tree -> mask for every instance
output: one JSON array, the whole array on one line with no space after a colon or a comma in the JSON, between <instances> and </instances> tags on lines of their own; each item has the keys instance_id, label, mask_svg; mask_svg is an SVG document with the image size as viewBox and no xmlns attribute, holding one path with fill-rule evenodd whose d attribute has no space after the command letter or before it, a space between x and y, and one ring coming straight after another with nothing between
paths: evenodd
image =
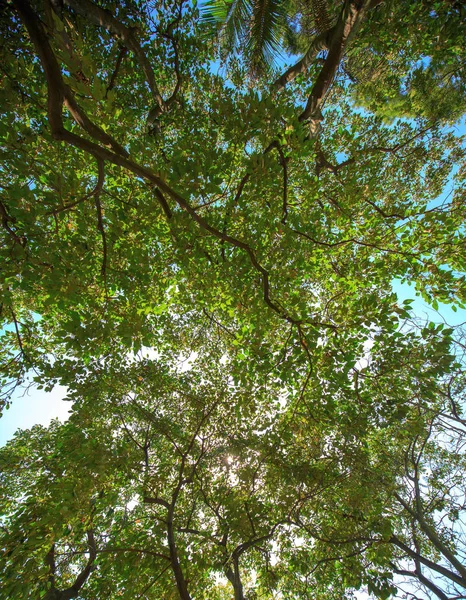
<instances>
[{"instance_id":1,"label":"tree","mask_svg":"<svg viewBox=\"0 0 466 600\"><path fill-rule=\"evenodd\" d=\"M20 598L45 593L52 597L133 597L136 593L149 598L175 594L187 599L220 597L225 586L237 600L254 592L265 599L280 594L294 599L320 594L324 597L341 597L346 589L368 584L382 595L391 589L386 573L366 571L367 553L392 540L383 520L399 473L397 469L373 472L378 449L374 444L398 427L396 445L406 430L382 404L386 385L404 391L391 410L397 413L409 410L409 402L419 385L431 390L438 375L431 372L412 381L421 363L427 371L433 352L413 337L406 349L412 375L401 366L398 373L384 371L389 363L388 344L384 344L384 360L373 351L373 361L366 371L355 371L356 385L330 385L313 377L302 397L290 403L291 410L278 409L282 384L265 377L234 384L214 353L206 354L184 373L158 360L139 359L123 365L111 359L88 364L70 383L70 400L74 401L74 413L66 424L19 434L1 453L5 499L2 507L4 562L10 596Z\"/></svg>"},{"instance_id":2,"label":"tree","mask_svg":"<svg viewBox=\"0 0 466 600\"><path fill-rule=\"evenodd\" d=\"M378 568L387 568L400 577L395 580L400 589L410 597L423 593L443 600L464 595L466 584L464 565L465 544L464 533L464 424L464 352L461 361L456 365L458 370L447 377L437 391L436 401L428 406L420 397L413 398L412 410L406 414L408 431L392 446L389 432L385 432L377 440L377 451L380 455L378 469L383 465L396 465L398 476L392 492L392 502L386 513L387 542L393 547L390 554L382 544L372 558L380 560ZM404 591L403 584L407 579L410 585ZM397 435L401 432L398 426Z\"/></svg>"},{"instance_id":3,"label":"tree","mask_svg":"<svg viewBox=\"0 0 466 600\"><path fill-rule=\"evenodd\" d=\"M9 576L7 592L15 598L21 578L20 592L26 597L50 588L49 597L93 597L108 593L131 598L135 592L155 597L174 593L175 588L181 598L212 597L219 593L218 575L231 583L235 598L244 598L245 570L264 580L260 586L273 591L280 579L270 570L271 541L288 546L283 528L301 528L290 516L318 502L323 481L329 489L337 485L343 468L337 448L321 456L323 441L314 430L312 444L303 440L296 449L289 435L281 435L284 426L269 415L271 386L237 389L212 371L208 383L201 382L207 373L182 375L168 372L163 365L142 361L124 369L109 366L101 382L86 381L74 395L87 409L74 414L64 426L53 425L50 431L25 432L7 445L2 454L5 487L8 491L2 512L5 516L6 571ZM84 532L90 537L87 562L77 583L67 583L83 560ZM154 369L150 389L140 375ZM39 521L42 531L30 533L27 523ZM93 396L94 410L84 396L86 390ZM28 542L17 549L19 535ZM31 517L30 509L43 512ZM250 416L247 421L242 418L246 411Z\"/></svg>"},{"instance_id":4,"label":"tree","mask_svg":"<svg viewBox=\"0 0 466 600\"><path fill-rule=\"evenodd\" d=\"M459 32L463 8L455 3L336 2L327 4L328 23L299 2L280 6L288 28L275 39L283 48L303 53L297 63L251 72L248 52L218 57L212 26L192 3L66 1L62 3L15 0L2 10L2 156L0 204L3 276L1 292L3 405L8 405L15 388L31 381L48 389L57 383L67 386L73 412L68 424L22 433L1 452L5 467L3 562L11 598L134 597L226 598L343 597L363 585L382 598L393 592L391 574L400 568L400 546L392 543L387 518L396 494L411 508L407 487L398 488L400 472L388 467L379 443L389 431L395 448L413 448L427 432L444 382L456 371L452 330L411 326L409 302L400 306L391 288L394 277L411 282L427 301L465 308L464 153L452 124L461 113L464 96ZM420 396L423 416L412 431L413 398ZM269 20L267 5L253 5ZM240 23L252 36L262 32Z\"/></svg>"}]
</instances>

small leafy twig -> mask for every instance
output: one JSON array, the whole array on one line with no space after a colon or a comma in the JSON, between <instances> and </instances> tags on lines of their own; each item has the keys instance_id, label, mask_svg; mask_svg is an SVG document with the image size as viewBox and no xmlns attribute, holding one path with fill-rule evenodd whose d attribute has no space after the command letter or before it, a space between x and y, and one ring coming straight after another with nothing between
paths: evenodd
<instances>
[{"instance_id":1,"label":"small leafy twig","mask_svg":"<svg viewBox=\"0 0 466 600\"><path fill-rule=\"evenodd\" d=\"M12 238L16 244L18 244L24 248L27 243L27 239L23 236L19 237L11 228L8 223L15 223L15 218L10 216L4 204L0 200L0 213L2 226Z\"/></svg>"}]
</instances>

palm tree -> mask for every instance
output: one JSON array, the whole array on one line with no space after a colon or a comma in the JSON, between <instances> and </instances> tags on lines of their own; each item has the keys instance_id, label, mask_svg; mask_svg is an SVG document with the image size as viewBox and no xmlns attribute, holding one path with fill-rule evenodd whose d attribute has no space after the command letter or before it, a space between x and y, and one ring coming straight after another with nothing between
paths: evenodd
<instances>
[{"instance_id":1,"label":"palm tree","mask_svg":"<svg viewBox=\"0 0 466 600\"><path fill-rule=\"evenodd\" d=\"M338 0L212 0L203 7L204 19L219 26L220 42L224 49L230 52L240 51L253 71L261 71L271 67L284 50L288 54L304 54L315 37L321 35L330 29L341 4Z\"/></svg>"}]
</instances>

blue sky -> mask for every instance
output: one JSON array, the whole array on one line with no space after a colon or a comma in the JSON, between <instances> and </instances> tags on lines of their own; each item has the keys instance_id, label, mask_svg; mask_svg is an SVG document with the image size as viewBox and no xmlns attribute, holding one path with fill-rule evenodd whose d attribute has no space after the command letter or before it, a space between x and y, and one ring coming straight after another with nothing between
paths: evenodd
<instances>
[{"instance_id":1,"label":"blue sky","mask_svg":"<svg viewBox=\"0 0 466 600\"><path fill-rule=\"evenodd\" d=\"M457 326L466 322L466 310L458 309L455 313L450 305L440 303L437 311L424 301L421 297L416 295L414 287L406 283L402 283L398 280L393 280L392 284L393 288L397 295L400 302L409 299L415 300L410 306L417 317L424 318L437 323L445 323L451 326Z\"/></svg>"},{"instance_id":2,"label":"blue sky","mask_svg":"<svg viewBox=\"0 0 466 600\"><path fill-rule=\"evenodd\" d=\"M63 421L67 419L71 403L62 400L66 394L66 388L57 385L52 392L47 392L30 387L29 391L23 391L15 396L9 409L4 411L3 415L0 420L0 446L3 446L8 440L12 438L17 429L28 429L37 423L46 426L50 423L51 419L57 418Z\"/></svg>"}]
</instances>

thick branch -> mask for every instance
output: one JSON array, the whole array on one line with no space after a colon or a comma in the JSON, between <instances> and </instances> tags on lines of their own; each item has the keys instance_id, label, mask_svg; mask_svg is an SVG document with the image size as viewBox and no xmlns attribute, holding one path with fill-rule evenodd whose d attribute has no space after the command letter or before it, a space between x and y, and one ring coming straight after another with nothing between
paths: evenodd
<instances>
[{"instance_id":1,"label":"thick branch","mask_svg":"<svg viewBox=\"0 0 466 600\"><path fill-rule=\"evenodd\" d=\"M281 91L286 85L300 74L306 72L309 67L312 63L319 52L323 50L327 49L329 41L333 36L334 28L333 28L315 37L305 55L294 65L288 68L273 84L273 88L277 91Z\"/></svg>"},{"instance_id":2,"label":"thick branch","mask_svg":"<svg viewBox=\"0 0 466 600\"><path fill-rule=\"evenodd\" d=\"M75 121L93 138L104 145L106 147L110 148L115 152L124 156L129 156L128 152L108 134L98 126L93 123L77 103L70 88L68 86L64 86L64 102Z\"/></svg>"},{"instance_id":3,"label":"thick branch","mask_svg":"<svg viewBox=\"0 0 466 600\"><path fill-rule=\"evenodd\" d=\"M55 589L55 572L56 568L55 555L55 544L52 545L50 549L45 558L45 562L49 569L49 575L48 580L52 590Z\"/></svg>"},{"instance_id":4,"label":"thick branch","mask_svg":"<svg viewBox=\"0 0 466 600\"><path fill-rule=\"evenodd\" d=\"M163 499L156 497L144 497L143 502L149 504L156 504L164 507L168 509L171 506L168 502Z\"/></svg>"},{"instance_id":5,"label":"thick branch","mask_svg":"<svg viewBox=\"0 0 466 600\"><path fill-rule=\"evenodd\" d=\"M94 563L97 555L97 550L93 530L87 531L87 538L89 558L86 565L77 576L73 585L63 590L58 590L55 586L55 554L53 545L47 556L46 562L50 570L49 581L51 584L51 589L44 595L44 600L71 600L78 597L81 589L86 582L94 567Z\"/></svg>"},{"instance_id":6,"label":"thick branch","mask_svg":"<svg viewBox=\"0 0 466 600\"><path fill-rule=\"evenodd\" d=\"M164 196L158 187L155 187L154 191L156 196L159 201L162 208L167 218L167 219L171 219L173 215L171 210Z\"/></svg>"},{"instance_id":7,"label":"thick branch","mask_svg":"<svg viewBox=\"0 0 466 600\"><path fill-rule=\"evenodd\" d=\"M167 538L169 546L169 551L172 568L175 578L176 583L181 600L191 600L191 597L188 591L187 584L179 559L176 545L173 518L173 510L169 510L167 522Z\"/></svg>"},{"instance_id":8,"label":"thick branch","mask_svg":"<svg viewBox=\"0 0 466 600\"><path fill-rule=\"evenodd\" d=\"M458 572L461 576L461 581L457 581L464 587L466 587L466 569L451 550L444 544L435 531L426 521L422 512L422 508L419 501L417 511L412 508L396 493L395 497L410 515L418 522L421 529L433 545L451 564Z\"/></svg>"},{"instance_id":9,"label":"thick branch","mask_svg":"<svg viewBox=\"0 0 466 600\"><path fill-rule=\"evenodd\" d=\"M352 0L346 0L342 13L332 33L327 56L323 66L314 84L305 109L299 117L299 121L305 121L309 119L316 119L325 96L334 79L336 72L350 40L354 36L362 21L368 7L368 2L364 0L361 4Z\"/></svg>"},{"instance_id":10,"label":"thick branch","mask_svg":"<svg viewBox=\"0 0 466 600\"><path fill-rule=\"evenodd\" d=\"M87 533L88 546L89 550L89 558L87 564L84 569L80 572L71 588L77 595L80 590L84 584L87 580L89 576L92 571L93 565L96 558L97 550L93 531L89 530Z\"/></svg>"},{"instance_id":11,"label":"thick branch","mask_svg":"<svg viewBox=\"0 0 466 600\"><path fill-rule=\"evenodd\" d=\"M96 193L94 197L95 204L97 217L97 227L101 235L102 241L102 249L103 253L101 270L101 274L104 280L106 280L107 262L107 243L105 230L103 220L103 215L102 208L100 200L100 193ZM104 164L102 160L98 160L99 168L99 180L103 178L104 168Z\"/></svg>"},{"instance_id":12,"label":"thick branch","mask_svg":"<svg viewBox=\"0 0 466 600\"><path fill-rule=\"evenodd\" d=\"M18 11L23 22L35 47L44 70L46 78L48 91L48 118L52 130L62 128L62 107L64 99L64 88L60 68L41 25L39 20L27 0L14 0L14 5Z\"/></svg>"},{"instance_id":13,"label":"thick branch","mask_svg":"<svg viewBox=\"0 0 466 600\"><path fill-rule=\"evenodd\" d=\"M225 573L228 579L232 585L234 590L234 600L244 600L244 594L239 567L239 561L238 557L233 557L233 570L229 564L225 569Z\"/></svg>"},{"instance_id":14,"label":"thick branch","mask_svg":"<svg viewBox=\"0 0 466 600\"><path fill-rule=\"evenodd\" d=\"M65 0L65 3L88 20L103 27L116 36L134 53L143 71L153 98L162 113L165 108L165 104L156 84L154 72L146 55L135 36L134 30L127 27L119 21L108 11L87 0Z\"/></svg>"},{"instance_id":15,"label":"thick branch","mask_svg":"<svg viewBox=\"0 0 466 600\"><path fill-rule=\"evenodd\" d=\"M417 579L424 585L429 589L441 600L449 600L448 596L447 596L434 584L420 572L416 571L414 572L401 569L398 569L395 565L391 565L391 567L396 574L408 577Z\"/></svg>"},{"instance_id":16,"label":"thick branch","mask_svg":"<svg viewBox=\"0 0 466 600\"><path fill-rule=\"evenodd\" d=\"M466 583L460 576L448 569L430 560L414 551L395 536L390 539L391 543L392 543L402 550L411 558L418 561L430 569L442 575L448 579L461 586L466 588Z\"/></svg>"},{"instance_id":17,"label":"thick branch","mask_svg":"<svg viewBox=\"0 0 466 600\"><path fill-rule=\"evenodd\" d=\"M128 156L127 152L109 135L91 121L77 103L69 87L64 84L60 66L55 56L39 19L32 9L27 0L14 0L14 4L19 13L39 56L46 77L48 93L48 116L52 134L57 139L57 132L64 131L62 111L64 102L77 123L92 137L105 146L112 149L115 153Z\"/></svg>"},{"instance_id":18,"label":"thick branch","mask_svg":"<svg viewBox=\"0 0 466 600\"><path fill-rule=\"evenodd\" d=\"M170 503L160 498L144 497L144 502L147 503L160 505L167 509L167 517L166 524L167 538L169 549L169 558L172 570L175 578L176 584L181 600L191 600L191 597L188 591L187 584L179 559L177 549L175 537L174 518L175 502Z\"/></svg>"}]
</instances>

